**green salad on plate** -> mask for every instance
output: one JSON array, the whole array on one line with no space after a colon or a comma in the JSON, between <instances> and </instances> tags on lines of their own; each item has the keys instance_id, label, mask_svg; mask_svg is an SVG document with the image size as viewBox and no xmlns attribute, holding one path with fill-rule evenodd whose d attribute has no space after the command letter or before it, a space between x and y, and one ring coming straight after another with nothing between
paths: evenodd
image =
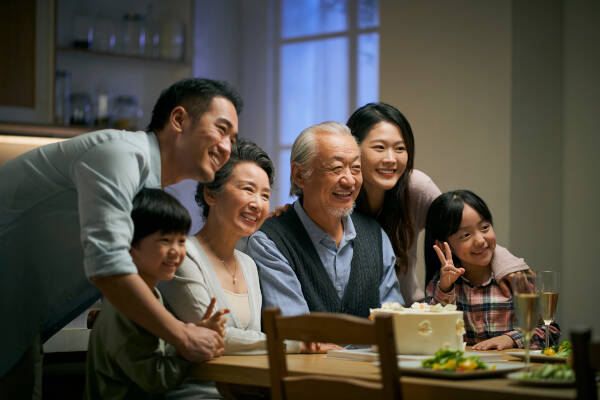
<instances>
[{"instance_id":1,"label":"green salad on plate","mask_svg":"<svg viewBox=\"0 0 600 400\"><path fill-rule=\"evenodd\" d=\"M439 350L435 353L433 358L423 360L421 364L422 367L434 370L456 372L469 372L479 370L488 370L488 366L477 356L469 356L465 357L463 352L458 350L457 351L449 350Z\"/></svg>"},{"instance_id":2,"label":"green salad on plate","mask_svg":"<svg viewBox=\"0 0 600 400\"><path fill-rule=\"evenodd\" d=\"M537 380L560 381L572 381L575 379L575 375L574 371L570 365L566 364L545 364L540 368L520 375L520 379L529 380Z\"/></svg>"}]
</instances>

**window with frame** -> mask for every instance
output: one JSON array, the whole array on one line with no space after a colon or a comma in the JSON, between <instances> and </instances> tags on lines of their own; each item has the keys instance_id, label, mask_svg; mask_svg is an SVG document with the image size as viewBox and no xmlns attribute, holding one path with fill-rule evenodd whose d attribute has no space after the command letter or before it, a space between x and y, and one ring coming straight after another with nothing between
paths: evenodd
<instances>
[{"instance_id":1,"label":"window with frame","mask_svg":"<svg viewBox=\"0 0 600 400\"><path fill-rule=\"evenodd\" d=\"M290 156L291 146L300 132L309 126L326 121L336 121L344 123L355 109L369 102L378 101L379 21L378 0L278 0L278 25L276 42L275 67L277 80L275 98L276 114L276 160L279 179L279 204L289 203L294 200L289 196Z\"/></svg>"}]
</instances>

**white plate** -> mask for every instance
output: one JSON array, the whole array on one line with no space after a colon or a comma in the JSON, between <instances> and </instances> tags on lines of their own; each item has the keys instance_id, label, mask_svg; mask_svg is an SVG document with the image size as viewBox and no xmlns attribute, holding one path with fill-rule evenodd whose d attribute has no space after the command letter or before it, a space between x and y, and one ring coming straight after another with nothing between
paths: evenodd
<instances>
[{"instance_id":1,"label":"white plate","mask_svg":"<svg viewBox=\"0 0 600 400\"><path fill-rule=\"evenodd\" d=\"M362 361L377 361L379 358L377 353L373 352L369 349L366 349L354 349L334 350L327 352L327 357L332 358L338 358ZM477 356L487 363L494 362L505 362L502 357L501 353L470 352L469 352L465 352L465 356ZM433 355L398 355L398 360L422 360L433 357Z\"/></svg>"},{"instance_id":2,"label":"white plate","mask_svg":"<svg viewBox=\"0 0 600 400\"><path fill-rule=\"evenodd\" d=\"M556 380L534 379L525 379L521 378L522 372L514 372L507 375L507 378L510 380L523 385L534 386L554 386L552 387L559 386L563 387L566 386L572 386L575 384L575 380L562 380L564 381Z\"/></svg>"},{"instance_id":3,"label":"white plate","mask_svg":"<svg viewBox=\"0 0 600 400\"><path fill-rule=\"evenodd\" d=\"M436 377L450 379L460 379L481 378L485 378L493 376L503 375L507 373L517 371L521 369L525 366L523 363L487 363L489 369L485 370L478 370L466 372L455 372L435 370L421 367L421 361L399 361L399 367L402 374L411 375L416 375ZM496 369L491 369L494 365Z\"/></svg>"},{"instance_id":4,"label":"white plate","mask_svg":"<svg viewBox=\"0 0 600 400\"><path fill-rule=\"evenodd\" d=\"M567 362L567 357L550 356L542 354L542 350L530 350L530 361L549 362ZM509 351L505 353L518 358L525 361L525 350L521 349L522 350Z\"/></svg>"}]
</instances>

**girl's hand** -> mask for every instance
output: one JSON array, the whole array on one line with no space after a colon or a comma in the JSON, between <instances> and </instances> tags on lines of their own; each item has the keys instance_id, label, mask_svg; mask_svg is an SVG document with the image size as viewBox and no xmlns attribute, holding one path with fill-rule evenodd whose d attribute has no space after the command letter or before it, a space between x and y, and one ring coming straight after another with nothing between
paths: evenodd
<instances>
[{"instance_id":1,"label":"girl's hand","mask_svg":"<svg viewBox=\"0 0 600 400\"><path fill-rule=\"evenodd\" d=\"M288 210L290 206L293 206L290 204L286 204L282 206L277 206L272 212L268 214L267 218L273 217L274 216L278 217Z\"/></svg>"},{"instance_id":2,"label":"girl's hand","mask_svg":"<svg viewBox=\"0 0 600 400\"><path fill-rule=\"evenodd\" d=\"M433 246L437 254L441 264L440 274L440 278L438 286L443 292L449 292L452 286L457 279L465 272L465 268L455 268L453 262L452 255L449 244L445 241L443 245L444 247L444 253L438 245L439 243L437 244Z\"/></svg>"},{"instance_id":3,"label":"girl's hand","mask_svg":"<svg viewBox=\"0 0 600 400\"><path fill-rule=\"evenodd\" d=\"M331 343L309 342L303 342L301 348L300 353L320 353L324 354L332 350L344 350L344 348L335 344Z\"/></svg>"},{"instance_id":4,"label":"girl's hand","mask_svg":"<svg viewBox=\"0 0 600 400\"><path fill-rule=\"evenodd\" d=\"M221 337L225 336L225 325L227 318L223 316L230 312L229 309L225 309L217 310L213 315L213 310L217 299L213 297L199 325L199 326L207 328L212 330L218 333Z\"/></svg>"},{"instance_id":5,"label":"girl's hand","mask_svg":"<svg viewBox=\"0 0 600 400\"><path fill-rule=\"evenodd\" d=\"M483 351L487 350L496 349L500 350L515 347L515 343L511 337L507 335L501 335L478 343L473 346L473 350Z\"/></svg>"}]
</instances>

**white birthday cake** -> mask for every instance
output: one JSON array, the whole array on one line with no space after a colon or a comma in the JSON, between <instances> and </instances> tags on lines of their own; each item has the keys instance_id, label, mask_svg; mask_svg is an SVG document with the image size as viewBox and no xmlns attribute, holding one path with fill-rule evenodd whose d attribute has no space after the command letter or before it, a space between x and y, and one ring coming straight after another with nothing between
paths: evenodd
<instances>
[{"instance_id":1,"label":"white birthday cake","mask_svg":"<svg viewBox=\"0 0 600 400\"><path fill-rule=\"evenodd\" d=\"M441 348L465 351L465 345L463 338L465 331L462 311L457 311L455 305L450 304L443 306L439 304L431 305L424 303L414 303L410 308L406 308L398 303L384 303L381 308L371 309L371 318L381 314L388 314L393 316L394 333L396 344L397 354L412 355L431 355Z\"/></svg>"}]
</instances>

